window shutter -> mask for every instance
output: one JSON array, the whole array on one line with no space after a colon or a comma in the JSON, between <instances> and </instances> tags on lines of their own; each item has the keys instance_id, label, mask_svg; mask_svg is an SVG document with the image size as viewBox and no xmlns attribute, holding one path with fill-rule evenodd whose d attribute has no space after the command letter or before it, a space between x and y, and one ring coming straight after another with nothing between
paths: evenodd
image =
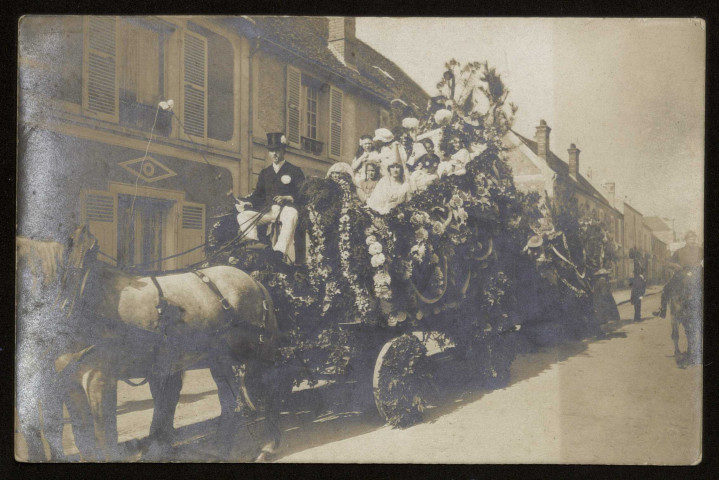
<instances>
[{"instance_id":1,"label":"window shutter","mask_svg":"<svg viewBox=\"0 0 719 480\"><path fill-rule=\"evenodd\" d=\"M103 17L91 16L84 19L84 33L85 39L83 77L83 110L85 114L105 120L118 122L119 100L118 69L116 56L117 32L117 19L113 17Z\"/></svg>"},{"instance_id":2,"label":"window shutter","mask_svg":"<svg viewBox=\"0 0 719 480\"><path fill-rule=\"evenodd\" d=\"M341 156L342 136L343 104L343 92L331 86L330 93L330 132L329 151L330 157L339 160Z\"/></svg>"},{"instance_id":3,"label":"window shutter","mask_svg":"<svg viewBox=\"0 0 719 480\"><path fill-rule=\"evenodd\" d=\"M390 124L390 112L383 108L379 108L379 123L378 128L388 128Z\"/></svg>"},{"instance_id":4,"label":"window shutter","mask_svg":"<svg viewBox=\"0 0 719 480\"><path fill-rule=\"evenodd\" d=\"M286 134L289 144L299 148L300 144L301 126L301 72L295 68L287 65L287 111Z\"/></svg>"},{"instance_id":5,"label":"window shutter","mask_svg":"<svg viewBox=\"0 0 719 480\"><path fill-rule=\"evenodd\" d=\"M89 190L84 192L83 199L83 217L85 222L87 222L90 232L97 238L100 250L108 255L115 257L117 256L117 205L116 196L107 192ZM115 262L99 254L98 258L115 266Z\"/></svg>"},{"instance_id":6,"label":"window shutter","mask_svg":"<svg viewBox=\"0 0 719 480\"><path fill-rule=\"evenodd\" d=\"M181 210L180 233L180 249L178 253L186 251L203 244L205 241L205 208L204 204L188 202L183 202ZM178 262L178 268L180 268L202 261L205 255L204 248L201 248L179 257Z\"/></svg>"},{"instance_id":7,"label":"window shutter","mask_svg":"<svg viewBox=\"0 0 719 480\"><path fill-rule=\"evenodd\" d=\"M185 135L180 134L180 139L187 135L191 136L193 141L206 141L207 95L207 39L193 32L185 31L183 35L183 96L182 115Z\"/></svg>"}]
</instances>

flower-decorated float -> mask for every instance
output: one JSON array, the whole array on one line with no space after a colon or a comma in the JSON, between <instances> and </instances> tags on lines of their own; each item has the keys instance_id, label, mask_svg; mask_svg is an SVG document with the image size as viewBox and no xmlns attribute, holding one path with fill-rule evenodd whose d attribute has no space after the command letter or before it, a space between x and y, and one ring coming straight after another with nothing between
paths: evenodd
<instances>
[{"instance_id":1,"label":"flower-decorated float","mask_svg":"<svg viewBox=\"0 0 719 480\"><path fill-rule=\"evenodd\" d=\"M274 263L260 251L248 251L232 243L232 222L218 222L212 233L208 257L249 271L271 291L285 338L281 362L300 367L297 381L308 380L312 383L327 375L334 379L351 378L372 386L377 407L390 424L404 426L420 420L436 365L432 358L454 358L469 366L469 375L495 387L507 383L512 360L532 342L542 344L599 333L592 285L612 263L612 248L601 222L531 194L516 191L502 139L511 127L516 106L506 103L508 92L498 74L485 63L460 64L452 59L438 88L442 94L431 99L424 117L404 119L399 142L411 164L423 139L431 139L435 152L441 159L436 178L409 199L382 216L357 199L350 175L306 180L299 223L309 239L306 264L292 267ZM443 380L466 382L466 373Z\"/></svg>"}]
</instances>

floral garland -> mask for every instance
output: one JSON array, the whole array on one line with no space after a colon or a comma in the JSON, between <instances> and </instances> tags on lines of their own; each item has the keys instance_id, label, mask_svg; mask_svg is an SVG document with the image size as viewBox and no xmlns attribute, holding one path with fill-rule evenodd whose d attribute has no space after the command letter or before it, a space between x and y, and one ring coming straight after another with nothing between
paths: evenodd
<instances>
[{"instance_id":1,"label":"floral garland","mask_svg":"<svg viewBox=\"0 0 719 480\"><path fill-rule=\"evenodd\" d=\"M357 274L350 264L351 253L350 236L350 209L352 202L352 193L346 181L342 178L338 180L343 191L342 202L339 220L339 254L342 274L347 281L354 294L355 300L354 304L362 320L366 322L374 311L374 303L370 297L369 292L361 284ZM372 266L377 267L384 263L384 256L380 257L381 262L375 261L380 256L376 255L372 257ZM378 246L381 253L381 245L377 241L373 245Z\"/></svg>"}]
</instances>

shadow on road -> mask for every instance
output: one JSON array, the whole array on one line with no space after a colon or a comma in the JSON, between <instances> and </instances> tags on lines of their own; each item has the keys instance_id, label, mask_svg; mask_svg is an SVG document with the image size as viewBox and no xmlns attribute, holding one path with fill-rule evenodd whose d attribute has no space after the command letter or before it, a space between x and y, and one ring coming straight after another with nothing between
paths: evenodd
<instances>
[{"instance_id":1,"label":"shadow on road","mask_svg":"<svg viewBox=\"0 0 719 480\"><path fill-rule=\"evenodd\" d=\"M293 393L280 418L280 427L283 432L282 445L277 453L279 458L329 443L362 435L384 427L384 421L376 411L368 378L365 382L332 384ZM231 461L250 461L254 455L247 448L253 441L252 428L240 426L235 446L228 448L227 439L218 438L216 433L219 417L180 428L176 432L174 447L168 458L177 461L206 462ZM602 326L603 334L590 339L571 341L549 346L539 347L528 344L512 364L509 381L505 388L535 377L555 365L575 356L586 355L589 344L627 337L620 329L634 321L620 320ZM428 396L431 406L424 412L425 422L433 422L467 404L478 400L492 391L481 379L473 378L471 367L458 360L448 363L436 372L437 386ZM127 403L121 413L152 407L152 400ZM217 393L211 391L190 395L183 395L181 401L186 404ZM131 458L142 446L142 441L126 442L125 450Z\"/></svg>"}]
</instances>

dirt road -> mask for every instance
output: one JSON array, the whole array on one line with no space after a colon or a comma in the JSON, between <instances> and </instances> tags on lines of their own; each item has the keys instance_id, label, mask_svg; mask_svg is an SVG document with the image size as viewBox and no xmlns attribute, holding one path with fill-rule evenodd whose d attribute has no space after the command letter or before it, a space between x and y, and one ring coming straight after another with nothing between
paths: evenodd
<instances>
[{"instance_id":1,"label":"dirt road","mask_svg":"<svg viewBox=\"0 0 719 480\"><path fill-rule=\"evenodd\" d=\"M634 312L629 304L619 307L623 322L614 326L614 334L606 340L570 343L521 357L513 363L511 385L500 391L467 393L453 404L440 406L427 413L427 421L406 430L399 430L384 426L360 435L296 452L281 458L282 462L329 462L518 463L692 464L700 460L701 430L701 370L699 366L681 369L674 362L669 320L651 317L649 312L658 309L659 295L645 298L643 322L628 323Z\"/></svg>"},{"instance_id":2,"label":"dirt road","mask_svg":"<svg viewBox=\"0 0 719 480\"><path fill-rule=\"evenodd\" d=\"M512 367L510 384L505 389L490 391L462 391L448 395L425 413L426 422L404 430L388 428L374 410L366 389L345 385L293 393L293 409L282 414L283 443L277 460L281 462L324 462L523 463L610 463L689 464L700 460L701 422L701 367L678 368L674 360L669 320L651 317L650 312L658 309L659 295L646 296L643 322L631 323L632 305L620 305L621 321L609 326L607 339L567 343L518 357ZM215 385L207 370L187 372L174 424L178 431L173 457L193 461L215 461L218 443L213 437L220 408ZM121 382L118 387L118 439L126 445L148 435L153 403L147 385L133 388ZM68 455L77 455L69 424L65 428L65 450ZM23 440L18 434L19 454L23 453Z\"/></svg>"}]
</instances>

